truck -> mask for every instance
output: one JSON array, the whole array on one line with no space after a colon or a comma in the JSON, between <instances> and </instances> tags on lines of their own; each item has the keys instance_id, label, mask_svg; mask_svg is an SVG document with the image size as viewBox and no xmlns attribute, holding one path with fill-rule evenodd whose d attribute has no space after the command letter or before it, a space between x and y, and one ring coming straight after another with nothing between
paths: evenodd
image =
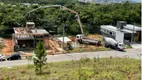
<instances>
[{"instance_id":1,"label":"truck","mask_svg":"<svg viewBox=\"0 0 142 80\"><path fill-rule=\"evenodd\" d=\"M86 44L90 44L97 45L97 46L101 45L101 41L100 40L92 39L86 37L82 34L78 34L77 36L76 34L76 38L77 42Z\"/></svg>"},{"instance_id":2,"label":"truck","mask_svg":"<svg viewBox=\"0 0 142 80\"><path fill-rule=\"evenodd\" d=\"M114 38L105 37L103 38L104 42L104 46L108 48L108 47L119 50L124 51L124 44L113 39Z\"/></svg>"}]
</instances>

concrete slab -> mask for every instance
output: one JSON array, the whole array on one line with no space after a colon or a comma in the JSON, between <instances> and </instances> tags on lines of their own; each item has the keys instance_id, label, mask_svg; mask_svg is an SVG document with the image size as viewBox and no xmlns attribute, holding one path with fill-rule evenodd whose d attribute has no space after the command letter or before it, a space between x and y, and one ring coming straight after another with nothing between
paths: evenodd
<instances>
[{"instance_id":1,"label":"concrete slab","mask_svg":"<svg viewBox=\"0 0 142 80\"><path fill-rule=\"evenodd\" d=\"M138 49L142 49L142 44L136 43L131 43L133 44L129 44L133 47L132 48L136 49L140 48Z\"/></svg>"}]
</instances>

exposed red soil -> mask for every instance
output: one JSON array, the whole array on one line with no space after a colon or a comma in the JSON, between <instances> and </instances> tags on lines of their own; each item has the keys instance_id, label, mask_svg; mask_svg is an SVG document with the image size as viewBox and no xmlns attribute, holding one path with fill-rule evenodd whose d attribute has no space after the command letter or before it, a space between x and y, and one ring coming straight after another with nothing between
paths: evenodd
<instances>
[{"instance_id":1,"label":"exposed red soil","mask_svg":"<svg viewBox=\"0 0 142 80\"><path fill-rule=\"evenodd\" d=\"M10 38L6 39L5 40L5 46L2 50L2 53L8 56L8 55L12 54L12 39Z\"/></svg>"}]
</instances>

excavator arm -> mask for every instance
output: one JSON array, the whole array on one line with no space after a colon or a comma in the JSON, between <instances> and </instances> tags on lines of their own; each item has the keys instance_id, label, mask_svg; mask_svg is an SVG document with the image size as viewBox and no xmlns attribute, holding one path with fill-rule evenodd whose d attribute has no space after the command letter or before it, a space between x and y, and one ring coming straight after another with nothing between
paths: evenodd
<instances>
[{"instance_id":1,"label":"excavator arm","mask_svg":"<svg viewBox=\"0 0 142 80\"><path fill-rule=\"evenodd\" d=\"M46 6L42 6L38 8L32 10L26 13L28 14L38 9L44 8L57 7L58 7L63 10L67 10L75 14L76 19L80 27L81 31L81 32L84 36L84 33L81 21L79 16L77 12L66 7L59 5L50 5Z\"/></svg>"}]
</instances>

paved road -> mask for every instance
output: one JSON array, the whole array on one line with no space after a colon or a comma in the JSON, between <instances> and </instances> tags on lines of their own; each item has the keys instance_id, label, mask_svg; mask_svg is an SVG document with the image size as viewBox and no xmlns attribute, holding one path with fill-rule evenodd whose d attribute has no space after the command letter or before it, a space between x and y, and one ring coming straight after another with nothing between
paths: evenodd
<instances>
[{"instance_id":1,"label":"paved road","mask_svg":"<svg viewBox=\"0 0 142 80\"><path fill-rule=\"evenodd\" d=\"M84 57L92 58L96 57L103 58L107 58L111 56L114 57L122 57L120 58L126 57L138 59L141 59L140 53L141 55L141 50L139 49L127 49L126 52L116 51L106 51L92 52L75 53L66 54L52 55L48 55L48 62L58 62L65 61L74 60L78 60ZM24 60L18 60L14 61L8 61L0 62L0 67L10 67L20 65L33 64L33 63L32 61Z\"/></svg>"}]
</instances>

